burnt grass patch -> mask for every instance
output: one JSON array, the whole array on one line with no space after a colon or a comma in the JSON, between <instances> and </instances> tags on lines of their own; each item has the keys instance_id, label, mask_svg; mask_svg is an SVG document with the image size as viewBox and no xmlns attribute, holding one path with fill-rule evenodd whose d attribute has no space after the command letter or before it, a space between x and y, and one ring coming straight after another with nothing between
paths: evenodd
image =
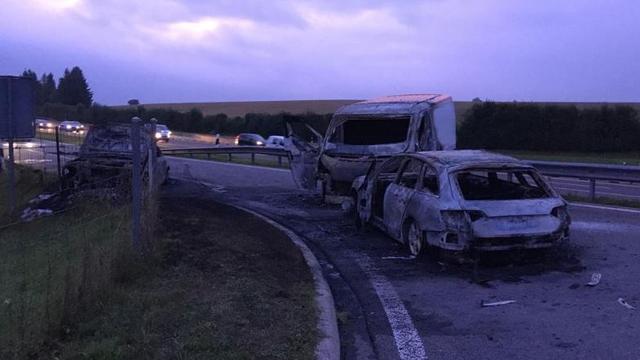
<instances>
[{"instance_id":1,"label":"burnt grass patch","mask_svg":"<svg viewBox=\"0 0 640 360\"><path fill-rule=\"evenodd\" d=\"M114 300L96 315L84 319L59 345L55 356L70 359L312 359L317 339L313 280L302 255L286 236L260 219L229 206L201 198L165 195L160 202L158 239L160 243L155 258L144 273L114 288Z\"/></svg>"}]
</instances>

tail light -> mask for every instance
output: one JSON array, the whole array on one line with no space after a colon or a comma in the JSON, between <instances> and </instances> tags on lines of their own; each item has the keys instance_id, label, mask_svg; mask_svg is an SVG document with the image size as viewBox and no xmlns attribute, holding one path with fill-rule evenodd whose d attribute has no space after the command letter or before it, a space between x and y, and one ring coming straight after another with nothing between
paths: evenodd
<instances>
[{"instance_id":1,"label":"tail light","mask_svg":"<svg viewBox=\"0 0 640 360\"><path fill-rule=\"evenodd\" d=\"M466 213L463 211L456 210L452 211L448 210L443 210L445 211L441 211L441 216L443 221L448 229L462 231L468 229L470 223Z\"/></svg>"},{"instance_id":2,"label":"tail light","mask_svg":"<svg viewBox=\"0 0 640 360\"><path fill-rule=\"evenodd\" d=\"M567 209L567 207L563 205L564 206L559 206L552 209L551 214L559 219L564 222L565 221L570 221L570 218Z\"/></svg>"}]
</instances>

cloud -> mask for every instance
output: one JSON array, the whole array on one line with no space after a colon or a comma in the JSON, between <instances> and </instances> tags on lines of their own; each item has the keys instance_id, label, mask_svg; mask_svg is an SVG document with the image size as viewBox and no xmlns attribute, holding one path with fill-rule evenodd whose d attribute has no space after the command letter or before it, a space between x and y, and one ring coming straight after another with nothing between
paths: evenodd
<instances>
[{"instance_id":1,"label":"cloud","mask_svg":"<svg viewBox=\"0 0 640 360\"><path fill-rule=\"evenodd\" d=\"M634 2L621 2L614 6L603 0L584 2L578 0L523 2L492 0L477 2L458 0L408 0L400 2L377 0L310 0L304 1L282 0L262 1L208 0L6 0L2 10L6 15L0 23L0 72L15 72L27 67L37 67L37 71L61 71L48 67L53 64L81 65L92 82L92 73L101 73L92 84L99 101L123 103L128 95L115 92L118 74L102 74L104 68L127 73L126 81L148 81L153 78L167 81L154 81L153 101L184 100L365 97L398 92L441 91L452 93L456 98L480 97L509 100L636 100L640 90L633 80L640 75L637 47L630 46L640 34L637 22L640 6ZM40 57L21 55L42 52Z\"/></svg>"}]
</instances>

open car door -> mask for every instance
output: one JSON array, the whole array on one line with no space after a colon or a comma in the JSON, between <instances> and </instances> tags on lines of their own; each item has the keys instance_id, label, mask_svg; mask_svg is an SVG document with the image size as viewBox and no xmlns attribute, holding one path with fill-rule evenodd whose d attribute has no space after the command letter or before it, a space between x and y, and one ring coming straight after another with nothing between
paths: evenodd
<instances>
[{"instance_id":1,"label":"open car door","mask_svg":"<svg viewBox=\"0 0 640 360\"><path fill-rule=\"evenodd\" d=\"M284 140L284 147L289 153L289 162L294 181L300 188L308 190L315 190L316 186L316 172L320 154L323 136L309 125L300 121L285 121L286 132L286 136Z\"/></svg>"}]
</instances>

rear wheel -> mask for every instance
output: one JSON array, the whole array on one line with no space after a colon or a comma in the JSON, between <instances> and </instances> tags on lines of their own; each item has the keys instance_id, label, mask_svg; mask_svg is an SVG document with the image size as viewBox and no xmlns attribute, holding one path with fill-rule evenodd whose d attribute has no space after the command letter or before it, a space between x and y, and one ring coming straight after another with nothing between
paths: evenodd
<instances>
[{"instance_id":1,"label":"rear wheel","mask_svg":"<svg viewBox=\"0 0 640 360\"><path fill-rule=\"evenodd\" d=\"M410 253L412 255L417 257L421 254L423 246L423 239L422 232L418 228L415 222L412 221L409 225L406 237L406 243Z\"/></svg>"}]
</instances>

